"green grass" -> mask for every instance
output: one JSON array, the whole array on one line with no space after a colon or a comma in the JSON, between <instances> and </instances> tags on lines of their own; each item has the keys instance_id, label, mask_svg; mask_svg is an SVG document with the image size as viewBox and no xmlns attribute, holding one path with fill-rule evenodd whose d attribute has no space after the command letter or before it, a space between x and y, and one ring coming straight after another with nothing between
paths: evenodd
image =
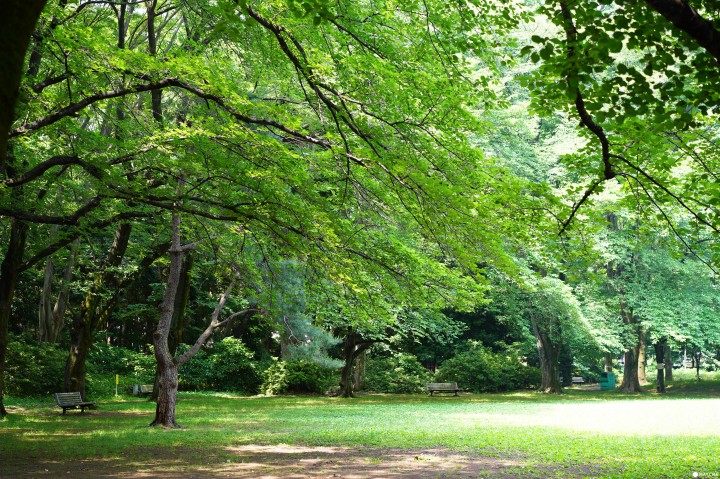
<instances>
[{"instance_id":1,"label":"green grass","mask_svg":"<svg viewBox=\"0 0 720 479\"><path fill-rule=\"evenodd\" d=\"M154 405L144 400L128 399L100 403L100 409L84 416L71 412L64 416L54 409L39 407L15 410L0 426L0 464L4 457L49 458L61 461L89 457L141 457L148 448L178 446L201 452L211 443L220 455L229 446L248 444L285 444L367 446L416 449L440 447L498 457L521 455L528 463L524 472L532 471L532 466L562 465L603 466L603 478L690 478L695 470L707 477L720 477L720 398L718 381L676 381L668 395L629 395L573 390L559 397L530 392L435 397L399 395L370 395L355 399L307 397L250 398L225 394L181 393L176 417L187 429L171 431L146 427L153 417Z\"/></svg>"}]
</instances>

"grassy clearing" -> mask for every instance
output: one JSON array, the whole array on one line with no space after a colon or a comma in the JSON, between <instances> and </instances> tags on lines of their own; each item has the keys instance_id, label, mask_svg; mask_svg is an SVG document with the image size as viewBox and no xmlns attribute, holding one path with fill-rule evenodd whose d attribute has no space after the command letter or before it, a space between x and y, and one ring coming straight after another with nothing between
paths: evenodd
<instances>
[{"instance_id":1,"label":"grassy clearing","mask_svg":"<svg viewBox=\"0 0 720 479\"><path fill-rule=\"evenodd\" d=\"M371 395L352 400L314 397L250 398L230 395L182 393L178 406L178 419L188 429L169 431L148 428L155 405L140 399L103 402L99 410L83 415L70 412L65 416L50 408L20 409L0 425L0 464L5 457L48 458L61 461L89 457L140 457L157 447L177 446L200 453L212 443L220 454L233 454L226 447L254 444L293 444L327 446L368 446L416 449L439 447L489 456L522 456L528 464L517 473L531 473L532 466L562 465L602 466L607 478L690 478L695 470L707 477L720 477L720 413L720 397L713 393L720 390L720 383L707 381L700 383L678 381L668 395L646 394L637 396L576 390L562 396L549 396L530 392L490 395L472 395L436 397Z\"/></svg>"}]
</instances>

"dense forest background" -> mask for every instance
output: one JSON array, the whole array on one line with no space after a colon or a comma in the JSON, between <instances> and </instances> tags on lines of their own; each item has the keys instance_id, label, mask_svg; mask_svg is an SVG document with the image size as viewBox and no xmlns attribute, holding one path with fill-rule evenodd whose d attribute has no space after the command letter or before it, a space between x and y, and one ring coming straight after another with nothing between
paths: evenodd
<instances>
[{"instance_id":1,"label":"dense forest background","mask_svg":"<svg viewBox=\"0 0 720 479\"><path fill-rule=\"evenodd\" d=\"M651 380L660 391L677 366L713 370L720 365L719 227L718 34L717 2L414 1L104 1L14 1L0 30L13 38L0 61L12 67L2 79L3 127L2 162L0 304L0 395L37 396L62 390L102 396L113 393L117 373L126 391L136 383L155 383L158 424L173 426L176 389L229 390L248 393L319 392L351 396L360 388L385 392L419 392L427 380L454 381L477 392L530 387L557 394L577 375L593 382L602 372L616 370L624 392L638 392Z\"/></svg>"}]
</instances>

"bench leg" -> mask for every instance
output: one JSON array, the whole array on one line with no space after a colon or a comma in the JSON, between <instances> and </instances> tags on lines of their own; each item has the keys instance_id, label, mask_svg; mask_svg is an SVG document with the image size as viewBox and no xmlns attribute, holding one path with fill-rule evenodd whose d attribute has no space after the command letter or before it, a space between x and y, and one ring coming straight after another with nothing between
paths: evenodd
<instances>
[{"instance_id":1,"label":"bench leg","mask_svg":"<svg viewBox=\"0 0 720 479\"><path fill-rule=\"evenodd\" d=\"M68 408L63 407L63 413L61 414L65 415L66 413L66 409Z\"/></svg>"}]
</instances>

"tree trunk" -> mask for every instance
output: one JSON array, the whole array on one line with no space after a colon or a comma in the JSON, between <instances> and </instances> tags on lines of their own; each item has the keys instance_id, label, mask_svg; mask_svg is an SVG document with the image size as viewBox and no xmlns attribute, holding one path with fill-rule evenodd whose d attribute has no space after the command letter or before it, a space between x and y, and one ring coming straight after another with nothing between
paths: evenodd
<instances>
[{"instance_id":1,"label":"tree trunk","mask_svg":"<svg viewBox=\"0 0 720 479\"><path fill-rule=\"evenodd\" d=\"M665 363L665 381L667 382L673 380L673 360L670 345L666 344L664 353Z\"/></svg>"},{"instance_id":2,"label":"tree trunk","mask_svg":"<svg viewBox=\"0 0 720 479\"><path fill-rule=\"evenodd\" d=\"M646 366L647 361L646 348L646 344L644 331L640 330L639 337L638 364L638 380L640 385L643 386L650 384L647 379Z\"/></svg>"},{"instance_id":3,"label":"tree trunk","mask_svg":"<svg viewBox=\"0 0 720 479\"><path fill-rule=\"evenodd\" d=\"M175 417L175 408L178 386L178 371L180 367L193 357L212 336L216 328L224 326L238 316L245 315L252 310L246 310L233 313L223 321L219 321L219 316L235 283L234 280L220 298L212 315L210 323L189 350L178 356L173 357L169 345L169 338L176 301L181 280L184 252L190 248L181 245L179 212L172 212L172 239L170 249L170 264L166 290L159 308L159 320L153 336L154 351L159 373L158 395L155 420L149 425L173 428L179 427Z\"/></svg>"},{"instance_id":4,"label":"tree trunk","mask_svg":"<svg viewBox=\"0 0 720 479\"><path fill-rule=\"evenodd\" d=\"M6 162L9 131L16 116L15 111L26 53L36 24L47 0L6 0L3 4L3 14L0 18L0 89L0 173L5 173L7 166ZM25 247L27 224L13 218L11 225L10 238L7 252L0 268L0 418L7 415L4 405L4 373L9 335L9 324L12 302L19 274L19 267Z\"/></svg>"},{"instance_id":5,"label":"tree trunk","mask_svg":"<svg viewBox=\"0 0 720 479\"><path fill-rule=\"evenodd\" d=\"M157 388L158 392L155 418L149 426L161 426L169 428L176 428L180 427L176 421L175 416L176 401L178 388L179 366L175 363L174 358L168 358L165 354L158 355L156 351L155 357L158 362L157 370L158 374Z\"/></svg>"},{"instance_id":6,"label":"tree trunk","mask_svg":"<svg viewBox=\"0 0 720 479\"><path fill-rule=\"evenodd\" d=\"M604 357L604 371L607 372L612 372L613 364L613 359L611 354L607 353Z\"/></svg>"},{"instance_id":7,"label":"tree trunk","mask_svg":"<svg viewBox=\"0 0 720 479\"><path fill-rule=\"evenodd\" d=\"M353 374L356 360L359 356L373 344L373 341L366 341L357 333L350 331L345 336L343 351L344 364L341 371L340 384L340 389L337 396L348 398L355 397L354 393L355 387Z\"/></svg>"},{"instance_id":8,"label":"tree trunk","mask_svg":"<svg viewBox=\"0 0 720 479\"><path fill-rule=\"evenodd\" d=\"M3 13L0 17L0 70L0 171L4 170L7 146L8 133L15 118L15 111L26 53L33 31L47 0L4 0L3 5Z\"/></svg>"},{"instance_id":9,"label":"tree trunk","mask_svg":"<svg viewBox=\"0 0 720 479\"><path fill-rule=\"evenodd\" d=\"M356 364L354 370L353 376L353 380L355 387L355 391L361 391L364 389L365 375L365 367L367 354L367 350L363 350L361 354L357 355Z\"/></svg>"},{"instance_id":10,"label":"tree trunk","mask_svg":"<svg viewBox=\"0 0 720 479\"><path fill-rule=\"evenodd\" d=\"M625 364L624 367L623 380L621 386L622 391L626 393L635 393L642 392L638 377L638 365L639 345L635 345L634 347L626 351L624 355L624 360Z\"/></svg>"},{"instance_id":11,"label":"tree trunk","mask_svg":"<svg viewBox=\"0 0 720 479\"><path fill-rule=\"evenodd\" d=\"M51 342L48 340L50 333L51 325L50 325L52 314L52 282L54 270L53 258L49 257L47 260L44 275L44 279L40 297L40 303L38 313L38 341L45 342Z\"/></svg>"},{"instance_id":12,"label":"tree trunk","mask_svg":"<svg viewBox=\"0 0 720 479\"><path fill-rule=\"evenodd\" d=\"M193 256L189 254L183 257L179 283L174 305L170 331L168 339L168 348L171 356L175 355L177 348L182 341L184 325L184 318L190 291L190 272L193 262ZM160 385L162 374L160 365L158 363L153 392L150 396L150 400L158 401L159 393L162 389Z\"/></svg>"},{"instance_id":13,"label":"tree trunk","mask_svg":"<svg viewBox=\"0 0 720 479\"><path fill-rule=\"evenodd\" d=\"M26 223L14 218L11 223L10 237L6 254L0 268L0 418L7 415L4 405L4 381L5 363L9 338L9 321L11 313L11 308L16 286L20 273L20 266L25 248L28 227Z\"/></svg>"},{"instance_id":14,"label":"tree trunk","mask_svg":"<svg viewBox=\"0 0 720 479\"><path fill-rule=\"evenodd\" d=\"M344 364L341 370L340 385L340 390L338 394L340 397L347 398L351 398L355 397L354 394L352 376L354 361L354 352L350 350L349 354L346 349L343 356L344 358Z\"/></svg>"},{"instance_id":15,"label":"tree trunk","mask_svg":"<svg viewBox=\"0 0 720 479\"><path fill-rule=\"evenodd\" d=\"M548 333L541 330L535 321L532 321L532 325L536 338L536 343L540 359L541 377L541 384L539 390L544 393L560 394L563 392L558 373L558 367L559 349L552 341Z\"/></svg>"},{"instance_id":16,"label":"tree trunk","mask_svg":"<svg viewBox=\"0 0 720 479\"><path fill-rule=\"evenodd\" d=\"M665 384L665 369L664 365L665 359L664 360L665 346L665 340L662 340L654 345L657 366L657 384L656 389L658 393L666 393Z\"/></svg>"},{"instance_id":17,"label":"tree trunk","mask_svg":"<svg viewBox=\"0 0 720 479\"><path fill-rule=\"evenodd\" d=\"M547 334L541 333L537 340L537 345L540 358L541 374L541 382L540 391L544 393L550 393L559 394L563 392L559 379L558 372L558 354L557 347L554 346Z\"/></svg>"},{"instance_id":18,"label":"tree trunk","mask_svg":"<svg viewBox=\"0 0 720 479\"><path fill-rule=\"evenodd\" d=\"M86 295L79 314L74 318L71 333L71 344L66 363L64 381L64 392L80 391L84 396L87 365L86 361L98 327L111 311L113 300L109 300L101 309L101 291L111 285L117 286L119 281L115 270L121 263L126 252L132 228L129 223L123 223L117 226L114 239L100 272L95 275L92 288Z\"/></svg>"},{"instance_id":19,"label":"tree trunk","mask_svg":"<svg viewBox=\"0 0 720 479\"><path fill-rule=\"evenodd\" d=\"M56 343L64 325L64 319L68 301L70 280L72 280L74 264L77 256L77 250L79 243L79 239L72 243L63 276L61 285L54 306L52 306L52 286L53 265L52 258L49 258L46 266L43 288L41 295L39 313L38 340L49 343Z\"/></svg>"},{"instance_id":20,"label":"tree trunk","mask_svg":"<svg viewBox=\"0 0 720 479\"><path fill-rule=\"evenodd\" d=\"M172 428L179 427L175 418L175 408L178 384L178 365L169 349L169 338L176 298L180 282L184 253L181 243L179 230L180 226L180 218L178 213L174 212L172 216L172 240L170 250L170 265L166 289L161 303L159 307L159 321L155 332L153 336L154 352L157 363L158 379L158 394L155 419L149 426L160 426Z\"/></svg>"}]
</instances>

